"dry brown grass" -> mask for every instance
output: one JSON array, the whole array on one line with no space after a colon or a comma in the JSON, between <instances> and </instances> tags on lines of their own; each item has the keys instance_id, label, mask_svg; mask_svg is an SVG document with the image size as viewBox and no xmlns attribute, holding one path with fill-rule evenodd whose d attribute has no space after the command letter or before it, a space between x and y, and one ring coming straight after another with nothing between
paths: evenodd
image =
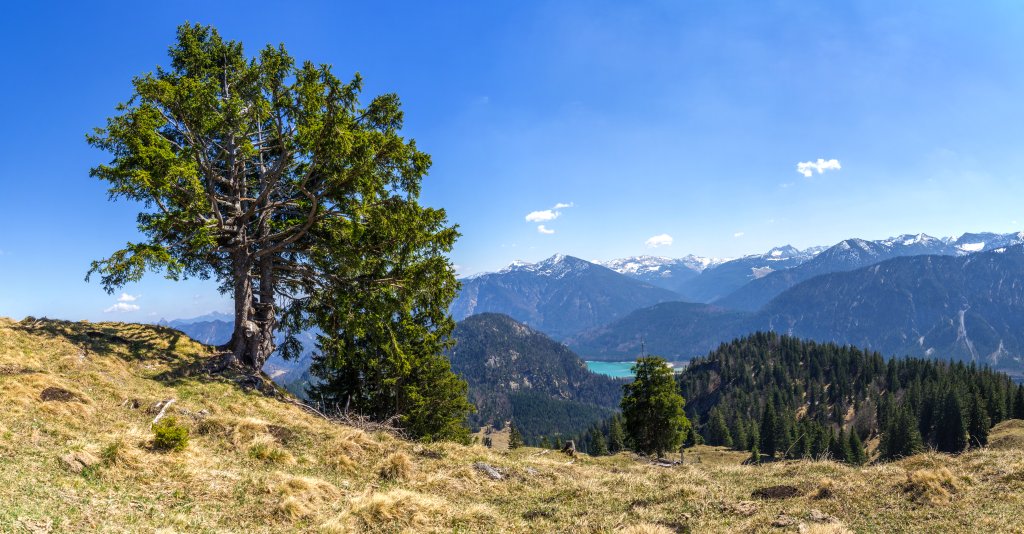
<instances>
[{"instance_id":1,"label":"dry brown grass","mask_svg":"<svg viewBox=\"0 0 1024 534\"><path fill-rule=\"evenodd\" d=\"M401 481L408 480L412 474L414 469L414 465L409 455L400 451L391 454L382 462L378 470L380 478L387 481Z\"/></svg>"},{"instance_id":2,"label":"dry brown grass","mask_svg":"<svg viewBox=\"0 0 1024 534\"><path fill-rule=\"evenodd\" d=\"M686 452L684 464L671 468L654 467L625 453L606 458L568 457L531 448L503 451L445 443L423 445L324 421L288 403L238 386L231 377L185 376L181 371L210 357L208 349L163 328L135 325L44 322L24 324L0 318L0 531L45 527L54 532L106 531L247 532L771 532L1019 532L1024 496L1024 422L1005 422L992 430L993 447L952 457L929 452L894 463L854 468L825 461L779 462L756 467L739 465L747 454L703 445ZM152 406L171 397L178 400L168 411L193 432L188 449L169 453L150 450ZM797 488L795 497L755 501L755 490L782 484ZM76 473L63 466L60 458L80 456L95 464ZM473 465L483 461L506 476L494 481ZM43 401L45 388L59 388L71 395L55 392Z\"/></svg>"}]
</instances>

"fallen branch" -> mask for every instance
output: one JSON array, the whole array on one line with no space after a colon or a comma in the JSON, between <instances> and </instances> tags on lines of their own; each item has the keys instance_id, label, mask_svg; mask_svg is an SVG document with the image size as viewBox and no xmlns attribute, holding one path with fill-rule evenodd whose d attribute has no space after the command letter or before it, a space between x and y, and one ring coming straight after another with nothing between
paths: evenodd
<instances>
[{"instance_id":1,"label":"fallen branch","mask_svg":"<svg viewBox=\"0 0 1024 534\"><path fill-rule=\"evenodd\" d=\"M153 419L152 424L156 424L165 414L168 407L177 400L173 398L163 402L163 406L155 418Z\"/></svg>"},{"instance_id":2,"label":"fallen branch","mask_svg":"<svg viewBox=\"0 0 1024 534\"><path fill-rule=\"evenodd\" d=\"M494 480L502 480L504 477L498 470L491 466L485 463L481 462L476 462L473 466L484 473L489 477Z\"/></svg>"}]
</instances>

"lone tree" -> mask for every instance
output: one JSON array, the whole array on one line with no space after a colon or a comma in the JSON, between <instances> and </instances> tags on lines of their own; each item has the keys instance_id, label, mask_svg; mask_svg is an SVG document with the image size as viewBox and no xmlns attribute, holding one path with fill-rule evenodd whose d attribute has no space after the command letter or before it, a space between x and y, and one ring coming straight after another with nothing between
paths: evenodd
<instances>
[{"instance_id":1,"label":"lone tree","mask_svg":"<svg viewBox=\"0 0 1024 534\"><path fill-rule=\"evenodd\" d=\"M112 154L111 162L92 168L91 175L109 183L109 197L142 203L137 226L146 238L93 263L87 277L98 273L107 292L141 279L147 271L162 271L167 278L215 278L234 301L234 331L224 350L255 373L275 350L275 331L287 334L281 349L285 357L297 356L301 348L294 333L316 326L324 380L336 378L331 369L376 373L365 377L396 399L386 409L417 419L466 413L465 383L453 376L441 352L454 325L445 312L458 287L447 255L458 235L442 210L419 206L420 185L430 166L430 157L400 135L404 117L396 94L384 94L364 105L359 102L362 82L358 74L347 84L339 80L328 65L297 64L282 45L265 47L253 58L246 57L241 43L224 40L212 27L186 24L178 27L176 43L169 49L170 65L133 79L134 93L103 126L87 137L89 143ZM439 435L437 424L428 422L416 435ZM433 398L442 404L438 411L425 406ZM440 395L431 389L437 381L444 383ZM364 364L345 367L356 358Z\"/></svg>"},{"instance_id":2,"label":"lone tree","mask_svg":"<svg viewBox=\"0 0 1024 534\"><path fill-rule=\"evenodd\" d=\"M624 395L621 403L622 413L625 420L625 429L629 439L636 451L647 454L655 453L660 457L667 451L678 450L690 427L690 423L684 414L684 399L679 393L671 370L664 359L657 357L645 357L637 360L632 369L635 375L634 381L624 386Z\"/></svg>"}]
</instances>

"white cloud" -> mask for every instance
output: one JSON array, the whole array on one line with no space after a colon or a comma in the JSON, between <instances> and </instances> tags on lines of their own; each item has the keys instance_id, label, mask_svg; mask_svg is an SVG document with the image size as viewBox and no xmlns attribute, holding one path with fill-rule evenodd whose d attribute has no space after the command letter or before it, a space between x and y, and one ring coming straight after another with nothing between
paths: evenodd
<instances>
[{"instance_id":1,"label":"white cloud","mask_svg":"<svg viewBox=\"0 0 1024 534\"><path fill-rule=\"evenodd\" d=\"M671 246L673 242L673 237L668 234L660 234L651 237L645 241L645 245L650 248L657 248L663 246Z\"/></svg>"},{"instance_id":2,"label":"white cloud","mask_svg":"<svg viewBox=\"0 0 1024 534\"><path fill-rule=\"evenodd\" d=\"M806 162L798 162L796 171L806 177L811 177L816 170L818 174L821 174L827 170L840 170L841 168L840 162L836 159L825 160L825 159L820 158L815 162L810 161Z\"/></svg>"},{"instance_id":3,"label":"white cloud","mask_svg":"<svg viewBox=\"0 0 1024 534\"><path fill-rule=\"evenodd\" d=\"M120 302L105 309L104 312L108 313L115 312L128 312L137 311L141 308L138 305L126 303L127 302Z\"/></svg>"},{"instance_id":4,"label":"white cloud","mask_svg":"<svg viewBox=\"0 0 1024 534\"><path fill-rule=\"evenodd\" d=\"M558 218L562 214L559 212L554 210L548 209L549 210L534 211L526 215L525 220L529 222L539 222L550 221Z\"/></svg>"},{"instance_id":5,"label":"white cloud","mask_svg":"<svg viewBox=\"0 0 1024 534\"><path fill-rule=\"evenodd\" d=\"M118 302L133 302L137 300L139 296L135 295L131 295L126 293L122 293L118 298Z\"/></svg>"},{"instance_id":6,"label":"white cloud","mask_svg":"<svg viewBox=\"0 0 1024 534\"><path fill-rule=\"evenodd\" d=\"M733 234L734 239L735 238L738 238L744 236L744 232L737 232Z\"/></svg>"},{"instance_id":7,"label":"white cloud","mask_svg":"<svg viewBox=\"0 0 1024 534\"><path fill-rule=\"evenodd\" d=\"M525 217L525 221L534 223L552 221L560 217L562 213L559 210L575 206L572 202L565 203L559 202L549 209L530 212ZM543 225L538 225L537 232L544 234L554 234L555 230L547 228Z\"/></svg>"}]
</instances>

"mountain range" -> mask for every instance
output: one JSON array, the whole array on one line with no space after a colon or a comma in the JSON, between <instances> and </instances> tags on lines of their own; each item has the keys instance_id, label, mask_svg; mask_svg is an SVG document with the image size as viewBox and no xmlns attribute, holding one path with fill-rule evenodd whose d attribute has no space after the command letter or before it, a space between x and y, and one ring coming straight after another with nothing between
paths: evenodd
<instances>
[{"instance_id":1,"label":"mountain range","mask_svg":"<svg viewBox=\"0 0 1024 534\"><path fill-rule=\"evenodd\" d=\"M691 256L675 259L651 256L618 259L599 264L560 254L537 263L517 262L500 271L462 279L462 290L449 309L457 321L482 313L501 313L570 346L588 359L620 360L635 357L645 343L647 351L680 360L706 353L719 343L758 330L772 330L826 342L852 343L888 354L934 355L989 364L1013 372L1023 371L1024 340L1017 339L1024 326L1024 305L1019 299L1022 269L1019 261L1024 234L967 233L955 238L936 238L924 234L904 235L882 240L847 239L832 246L800 250L790 245L728 261ZM230 316L163 322L209 344L223 343L230 337ZM308 359L287 363L274 356L267 370L286 381L299 375L308 367Z\"/></svg>"},{"instance_id":2,"label":"mountain range","mask_svg":"<svg viewBox=\"0 0 1024 534\"><path fill-rule=\"evenodd\" d=\"M624 316L631 311L661 302L679 300L679 294L634 278L627 277L609 268L570 256L556 255L536 264L517 262L497 273L489 273L463 279L461 291L449 308L453 318L460 321L472 315L487 312L503 313L559 340L584 330L597 327Z\"/></svg>"},{"instance_id":3,"label":"mountain range","mask_svg":"<svg viewBox=\"0 0 1024 534\"><path fill-rule=\"evenodd\" d=\"M800 283L784 291L757 312L730 310L712 304L666 303L636 311L608 325L582 333L569 341L570 347L589 358L617 360L638 355L644 342L647 351L673 359L688 359L713 349L718 343L756 331L772 331L819 341L849 344L893 355L925 356L974 362L1018 374L1024 369L1024 245L961 256L930 255L899 257L855 270L824 274Z\"/></svg>"}]
</instances>

